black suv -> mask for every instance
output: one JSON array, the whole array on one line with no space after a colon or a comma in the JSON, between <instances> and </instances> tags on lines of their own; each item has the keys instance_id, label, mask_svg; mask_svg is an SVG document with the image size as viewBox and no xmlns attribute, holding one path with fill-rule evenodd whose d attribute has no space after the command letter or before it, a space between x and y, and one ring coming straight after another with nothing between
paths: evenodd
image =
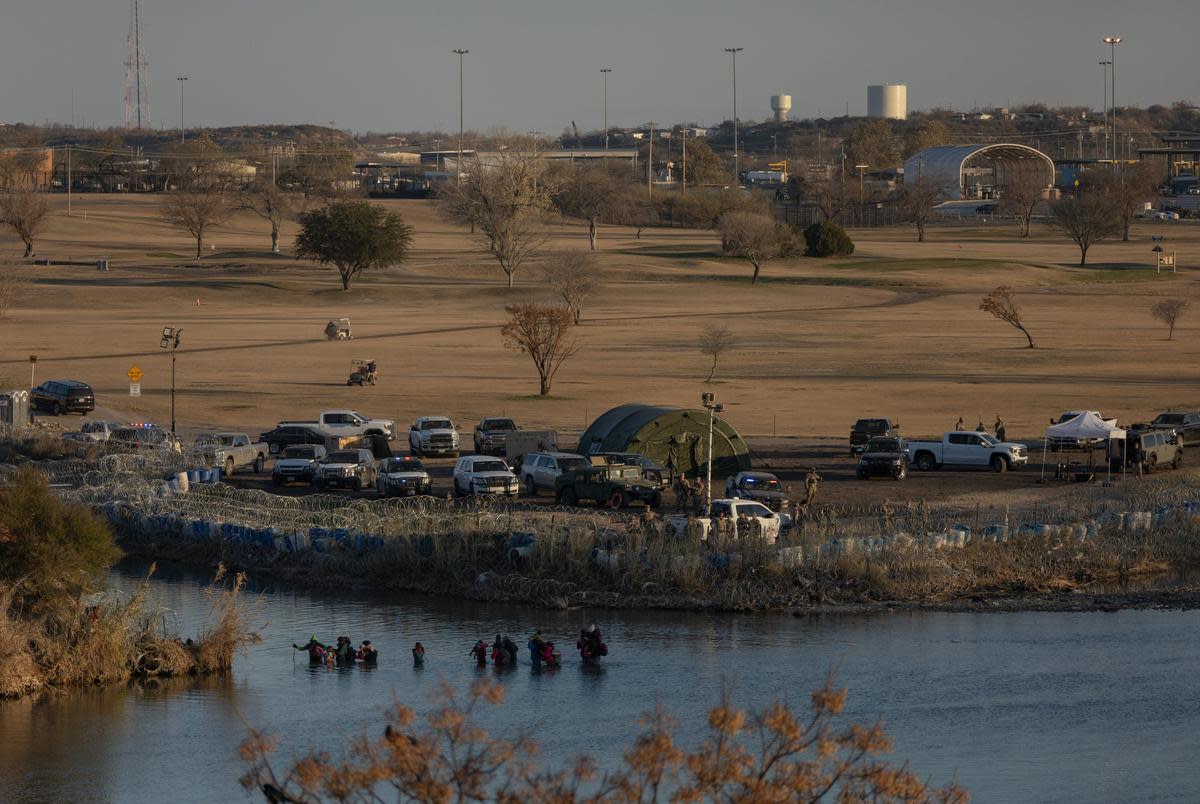
<instances>
[{"instance_id":1,"label":"black suv","mask_svg":"<svg viewBox=\"0 0 1200 804\"><path fill-rule=\"evenodd\" d=\"M270 454L277 454L287 447L297 445L326 445L327 435L315 426L293 425L281 425L261 434L259 440L267 444Z\"/></svg>"},{"instance_id":2,"label":"black suv","mask_svg":"<svg viewBox=\"0 0 1200 804\"><path fill-rule=\"evenodd\" d=\"M52 415L74 412L85 415L95 409L94 395L91 387L85 383L71 380L59 380L57 381L48 381L34 388L30 395L33 409L49 411Z\"/></svg>"},{"instance_id":3,"label":"black suv","mask_svg":"<svg viewBox=\"0 0 1200 804\"><path fill-rule=\"evenodd\" d=\"M1191 447L1200 446L1200 412L1175 412L1169 411L1160 414L1149 424L1150 428L1154 429L1173 430L1182 436L1184 447Z\"/></svg>"},{"instance_id":4,"label":"black suv","mask_svg":"<svg viewBox=\"0 0 1200 804\"><path fill-rule=\"evenodd\" d=\"M898 422L894 423L887 418L865 418L857 420L851 429L849 437L850 451L852 456L862 453L870 439L876 437L896 437L900 435Z\"/></svg>"}]
</instances>

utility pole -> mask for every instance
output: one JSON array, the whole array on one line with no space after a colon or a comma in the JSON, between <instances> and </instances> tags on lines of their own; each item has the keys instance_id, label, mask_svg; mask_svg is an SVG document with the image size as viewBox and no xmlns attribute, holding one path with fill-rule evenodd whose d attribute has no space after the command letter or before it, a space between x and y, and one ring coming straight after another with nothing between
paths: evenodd
<instances>
[{"instance_id":1,"label":"utility pole","mask_svg":"<svg viewBox=\"0 0 1200 804\"><path fill-rule=\"evenodd\" d=\"M725 52L731 53L732 59L733 89L733 117L734 135L733 146L734 154L735 184L740 185L738 135L737 94L736 59L736 55L745 48L740 47L735 48L724 48Z\"/></svg>"},{"instance_id":2,"label":"utility pole","mask_svg":"<svg viewBox=\"0 0 1200 804\"><path fill-rule=\"evenodd\" d=\"M184 83L188 80L188 76L178 76L177 79L180 89L180 125L181 143L185 143L184 105Z\"/></svg>"},{"instance_id":3,"label":"utility pole","mask_svg":"<svg viewBox=\"0 0 1200 804\"><path fill-rule=\"evenodd\" d=\"M463 94L464 82L463 76L464 66L464 56L470 51L465 49L455 49L453 52L459 56L460 68L460 118L459 135L456 168L456 181L461 184L461 164L463 156L463 143L464 121L463 111L464 107Z\"/></svg>"},{"instance_id":4,"label":"utility pole","mask_svg":"<svg viewBox=\"0 0 1200 804\"><path fill-rule=\"evenodd\" d=\"M609 150L609 132L607 108L607 84L608 74L612 72L612 68L600 68L603 75L603 109L604 131L604 144L605 150Z\"/></svg>"},{"instance_id":5,"label":"utility pole","mask_svg":"<svg viewBox=\"0 0 1200 804\"><path fill-rule=\"evenodd\" d=\"M682 151L680 177L680 194L685 193L686 187L686 149L687 129L681 129L681 143Z\"/></svg>"},{"instance_id":6,"label":"utility pole","mask_svg":"<svg viewBox=\"0 0 1200 804\"><path fill-rule=\"evenodd\" d=\"M1102 41L1110 46L1110 60L1112 113L1111 117L1112 127L1112 136L1113 164L1115 172L1116 159L1118 147L1117 107L1115 99L1115 45L1122 42L1122 38L1117 36L1105 36Z\"/></svg>"},{"instance_id":7,"label":"utility pole","mask_svg":"<svg viewBox=\"0 0 1200 804\"><path fill-rule=\"evenodd\" d=\"M68 217L72 216L72 151L71 146L67 145L67 189L68 211Z\"/></svg>"},{"instance_id":8,"label":"utility pole","mask_svg":"<svg viewBox=\"0 0 1200 804\"><path fill-rule=\"evenodd\" d=\"M160 341L160 348L164 350L170 349L171 353L171 433L176 434L176 408L175 404L176 390L176 354L179 347L182 328L164 327Z\"/></svg>"},{"instance_id":9,"label":"utility pole","mask_svg":"<svg viewBox=\"0 0 1200 804\"><path fill-rule=\"evenodd\" d=\"M648 199L652 199L653 156L654 125L654 121L650 121L649 128L649 144L647 166L647 183Z\"/></svg>"},{"instance_id":10,"label":"utility pole","mask_svg":"<svg viewBox=\"0 0 1200 804\"><path fill-rule=\"evenodd\" d=\"M1097 63L1102 67L1104 78L1104 101L1102 106L1103 116L1103 122L1102 126L1103 130L1104 143L1103 158L1107 160L1109 151L1109 98L1108 69L1112 61L1103 60Z\"/></svg>"},{"instance_id":11,"label":"utility pole","mask_svg":"<svg viewBox=\"0 0 1200 804\"><path fill-rule=\"evenodd\" d=\"M714 414L723 412L723 405L715 402L715 397L714 393L704 392L701 397L703 406L709 413L709 425L706 466L706 494L705 507L706 515L711 516L712 486L712 469Z\"/></svg>"}]
</instances>

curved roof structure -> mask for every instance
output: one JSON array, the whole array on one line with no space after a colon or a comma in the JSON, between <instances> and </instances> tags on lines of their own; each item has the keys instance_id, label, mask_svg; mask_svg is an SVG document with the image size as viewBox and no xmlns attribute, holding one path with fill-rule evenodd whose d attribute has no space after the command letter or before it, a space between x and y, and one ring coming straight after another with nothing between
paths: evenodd
<instances>
[{"instance_id":1,"label":"curved roof structure","mask_svg":"<svg viewBox=\"0 0 1200 804\"><path fill-rule=\"evenodd\" d=\"M986 165L992 168L994 175L993 184L999 187L1011 182L1019 176L1033 172L1042 175L1046 188L1054 184L1055 167L1052 159L1036 149L1016 143L1000 143L985 145L934 146L918 152L905 161L904 172L906 181L922 178L938 185L946 199L954 200L963 199L964 181L968 167Z\"/></svg>"},{"instance_id":2,"label":"curved roof structure","mask_svg":"<svg viewBox=\"0 0 1200 804\"><path fill-rule=\"evenodd\" d=\"M635 404L628 404L611 409L597 418L580 437L578 452L585 455L601 452L633 452L641 454L668 468L690 475L702 473L707 455L709 413L705 410ZM713 475L727 476L750 469L749 450L744 441L728 423L718 417L713 419Z\"/></svg>"}]
</instances>

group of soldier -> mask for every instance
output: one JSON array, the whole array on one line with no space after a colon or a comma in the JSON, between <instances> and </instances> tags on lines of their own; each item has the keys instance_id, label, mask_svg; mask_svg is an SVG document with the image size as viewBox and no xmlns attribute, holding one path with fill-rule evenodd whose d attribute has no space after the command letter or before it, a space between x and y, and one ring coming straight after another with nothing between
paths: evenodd
<instances>
[{"instance_id":1,"label":"group of soldier","mask_svg":"<svg viewBox=\"0 0 1200 804\"><path fill-rule=\"evenodd\" d=\"M994 433L997 440L1001 442L1006 442L1006 427L1001 417L997 414L993 427ZM955 427L955 431L964 431L966 428L963 417L960 416ZM987 430L981 417L975 432L987 432Z\"/></svg>"}]
</instances>

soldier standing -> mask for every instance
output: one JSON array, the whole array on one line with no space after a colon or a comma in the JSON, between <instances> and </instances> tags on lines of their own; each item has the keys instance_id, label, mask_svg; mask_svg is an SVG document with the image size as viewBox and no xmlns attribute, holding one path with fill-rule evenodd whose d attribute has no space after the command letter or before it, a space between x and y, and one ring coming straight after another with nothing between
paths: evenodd
<instances>
[{"instance_id":1,"label":"soldier standing","mask_svg":"<svg viewBox=\"0 0 1200 804\"><path fill-rule=\"evenodd\" d=\"M810 507L815 500L818 485L822 478L814 467L810 467L810 471L807 475L805 480L806 494L804 504L806 510Z\"/></svg>"},{"instance_id":2,"label":"soldier standing","mask_svg":"<svg viewBox=\"0 0 1200 804\"><path fill-rule=\"evenodd\" d=\"M955 431L965 431L965 425L964 420L962 416L960 416L957 421L955 427Z\"/></svg>"},{"instance_id":3,"label":"soldier standing","mask_svg":"<svg viewBox=\"0 0 1200 804\"><path fill-rule=\"evenodd\" d=\"M1006 442L1006 430L1005 425L998 413L994 425L995 438L1001 442Z\"/></svg>"},{"instance_id":4,"label":"soldier standing","mask_svg":"<svg viewBox=\"0 0 1200 804\"><path fill-rule=\"evenodd\" d=\"M680 512L684 512L688 511L690 492L691 488L690 483L686 477L681 474L675 477L673 487L676 499L676 510Z\"/></svg>"}]
</instances>

